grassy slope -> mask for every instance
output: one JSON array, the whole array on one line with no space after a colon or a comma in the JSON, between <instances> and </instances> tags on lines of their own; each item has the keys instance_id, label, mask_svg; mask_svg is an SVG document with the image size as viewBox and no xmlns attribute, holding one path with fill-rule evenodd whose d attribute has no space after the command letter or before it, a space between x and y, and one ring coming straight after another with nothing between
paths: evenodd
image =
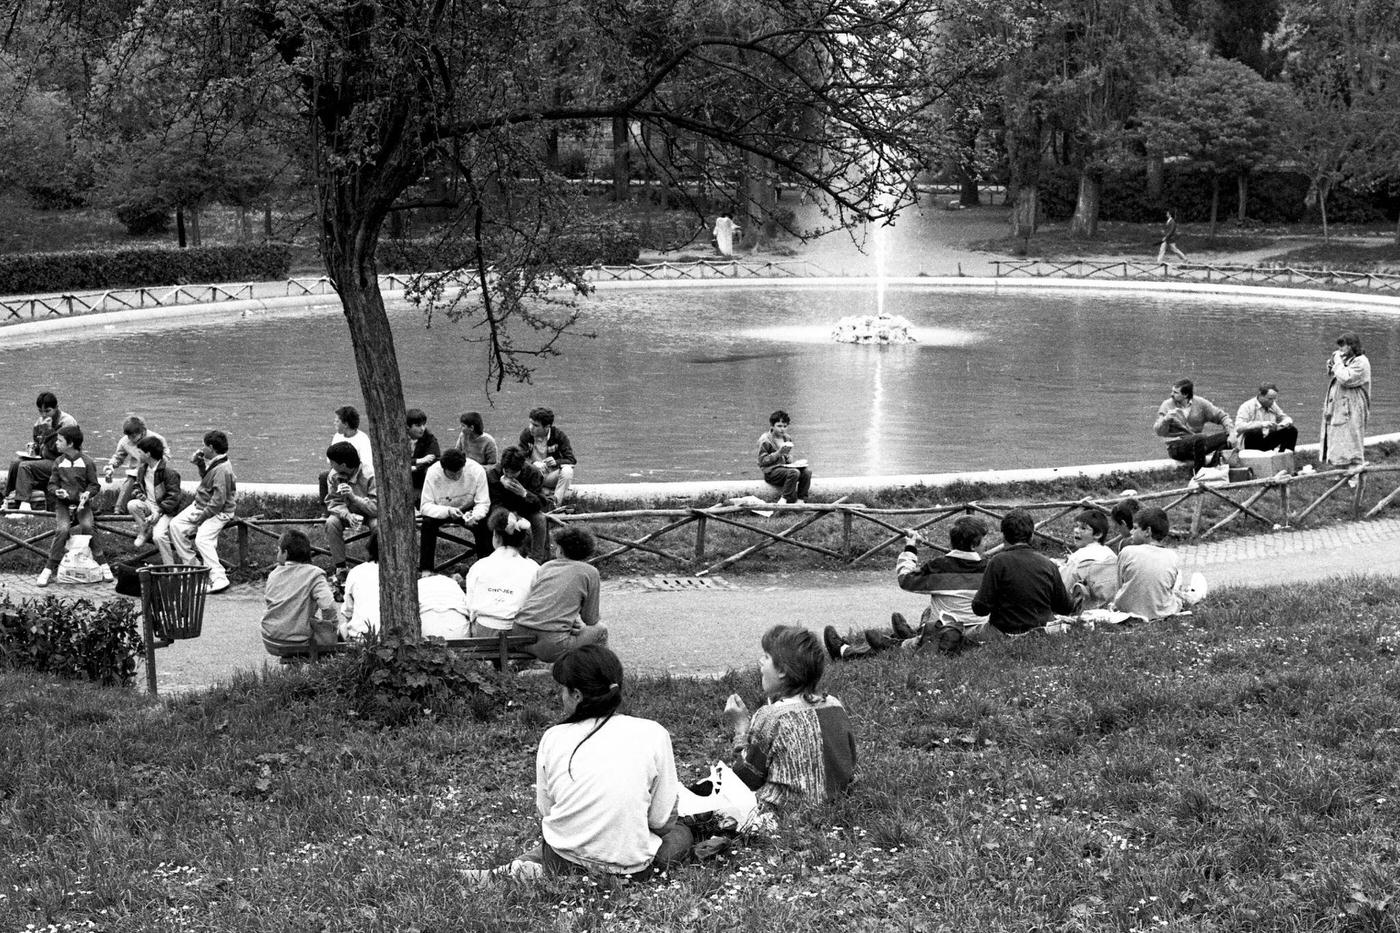
<instances>
[{"instance_id":1,"label":"grassy slope","mask_svg":"<svg viewBox=\"0 0 1400 933\"><path fill-rule=\"evenodd\" d=\"M249 679L207 694L152 705L140 697L12 674L0 680L0 835L13 866L0 896L0 927L117 930L497 930L1140 929L1400 930L1396 908L1400 757L1399 582L1355 579L1326 587L1222 592L1189 619L1126 631L1020 642L964 658L881 659L836 666L826 684L854 711L863 775L853 794L721 865L689 866L663 884L631 888L581 882L465 891L456 870L503 860L533 840L532 755L538 736L556 714L547 683L519 683L498 707L384 731L357 722L325 687L336 669ZM723 751L716 717L724 696L736 687L755 702L755 676L750 672L717 682L662 679L629 684L633 712L669 726L683 776Z\"/></svg>"}]
</instances>

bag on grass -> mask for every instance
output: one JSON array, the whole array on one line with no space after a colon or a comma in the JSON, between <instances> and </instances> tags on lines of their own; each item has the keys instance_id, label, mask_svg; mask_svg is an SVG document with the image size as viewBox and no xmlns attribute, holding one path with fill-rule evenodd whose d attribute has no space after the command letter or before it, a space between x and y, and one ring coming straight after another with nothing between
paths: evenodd
<instances>
[{"instance_id":1,"label":"bag on grass","mask_svg":"<svg viewBox=\"0 0 1400 933\"><path fill-rule=\"evenodd\" d=\"M66 551L59 565L56 576L57 583L86 584L101 582L102 574L92 555L90 547L91 535L72 535L66 545Z\"/></svg>"},{"instance_id":2,"label":"bag on grass","mask_svg":"<svg viewBox=\"0 0 1400 933\"><path fill-rule=\"evenodd\" d=\"M756 796L728 765L721 761L712 766L710 776L689 787L680 787L676 814L685 822L698 824L714 821L723 829L728 829L731 823L734 832L743 831L757 815L758 805Z\"/></svg>"}]
</instances>

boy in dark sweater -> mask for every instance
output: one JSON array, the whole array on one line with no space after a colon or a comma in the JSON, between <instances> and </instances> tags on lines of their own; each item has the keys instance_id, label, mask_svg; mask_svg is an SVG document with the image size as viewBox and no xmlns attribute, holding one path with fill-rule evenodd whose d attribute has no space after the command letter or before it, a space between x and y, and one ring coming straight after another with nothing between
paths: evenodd
<instances>
[{"instance_id":1,"label":"boy in dark sweater","mask_svg":"<svg viewBox=\"0 0 1400 933\"><path fill-rule=\"evenodd\" d=\"M94 559L98 564L104 580L111 582L113 578L95 533L94 518L90 499L100 491L97 468L93 459L81 450L84 438L81 428L75 424L59 427L54 439L57 452L48 481L48 493L54 498L55 529L47 566L41 572L35 584L42 587L49 584L63 557L72 526L76 520L80 533L90 536L90 548Z\"/></svg>"},{"instance_id":2,"label":"boy in dark sweater","mask_svg":"<svg viewBox=\"0 0 1400 933\"><path fill-rule=\"evenodd\" d=\"M979 615L989 615L990 629L1007 636L1016 636L1045 626L1056 614L1071 615L1074 608L1057 567L1049 558L1032 549L1030 543L1035 531L1034 517L1026 509L1012 509L1000 522L1006 548L990 559L982 582L971 604L972 611Z\"/></svg>"}]
</instances>

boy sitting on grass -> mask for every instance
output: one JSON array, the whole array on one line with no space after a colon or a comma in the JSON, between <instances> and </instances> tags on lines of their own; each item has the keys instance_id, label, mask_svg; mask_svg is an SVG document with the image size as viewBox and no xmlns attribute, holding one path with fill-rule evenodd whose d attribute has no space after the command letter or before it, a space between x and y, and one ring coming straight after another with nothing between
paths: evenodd
<instances>
[{"instance_id":1,"label":"boy sitting on grass","mask_svg":"<svg viewBox=\"0 0 1400 933\"><path fill-rule=\"evenodd\" d=\"M1178 554L1166 546L1169 530L1169 518L1164 510L1154 507L1144 509L1135 515L1131 540L1119 553L1119 585L1112 607L1117 611L1149 620L1156 620L1180 613L1188 602L1194 603L1196 599L1189 599L1182 593Z\"/></svg>"},{"instance_id":2,"label":"boy sitting on grass","mask_svg":"<svg viewBox=\"0 0 1400 933\"><path fill-rule=\"evenodd\" d=\"M721 718L732 731L737 756L732 769L757 796L760 814L780 816L803 805L833 799L851 785L856 767L856 749L848 714L837 697L817 692L827 659L822 643L812 632L798 626L778 625L768 630L761 639L760 676L766 704L751 715L739 694L729 696Z\"/></svg>"},{"instance_id":3,"label":"boy sitting on grass","mask_svg":"<svg viewBox=\"0 0 1400 933\"><path fill-rule=\"evenodd\" d=\"M54 439L58 454L52 465L47 488L54 500L55 530L47 564L36 581L38 587L48 586L64 555L72 524L76 521L81 534L90 536L90 549L105 581L111 581L113 576L103 555L95 530L91 500L100 490L97 468L93 459L82 451L84 437L81 428L73 424L60 427Z\"/></svg>"},{"instance_id":4,"label":"boy sitting on grass","mask_svg":"<svg viewBox=\"0 0 1400 933\"><path fill-rule=\"evenodd\" d=\"M267 577L265 592L265 608L261 623L264 645L269 654L276 656L300 653L310 645L330 645L336 643L336 606L330 585L323 571L311 563L312 547L306 534L297 530L287 530L279 539L278 564Z\"/></svg>"}]
</instances>

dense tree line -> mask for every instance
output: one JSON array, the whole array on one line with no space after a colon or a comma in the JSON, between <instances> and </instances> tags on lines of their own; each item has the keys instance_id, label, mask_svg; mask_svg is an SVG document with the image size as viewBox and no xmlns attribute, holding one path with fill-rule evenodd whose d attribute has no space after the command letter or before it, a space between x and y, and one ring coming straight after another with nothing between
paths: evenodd
<instances>
[{"instance_id":1,"label":"dense tree line","mask_svg":"<svg viewBox=\"0 0 1400 933\"><path fill-rule=\"evenodd\" d=\"M977 202L976 179L1007 182L1014 203L1013 226L1017 236L1029 239L1043 215L1041 181L1047 171L1073 170L1079 179L1071 231L1092 237L1100 217L1105 175L1138 178L1143 200L1163 207L1164 166L1188 166L1211 174L1211 227L1220 216L1220 182L1232 179L1237 189L1232 214L1241 221L1248 216L1250 179L1263 170L1282 170L1306 177L1306 202L1316 206L1326 229L1328 195L1339 187L1390 193L1400 179L1400 6L1386 0L1027 0L1007 5L979 25L982 38L995 37L1010 28L1030 28L1030 40L996 68L973 105L950 100L933 136L937 169L957 175L962 184L964 204Z\"/></svg>"}]
</instances>

